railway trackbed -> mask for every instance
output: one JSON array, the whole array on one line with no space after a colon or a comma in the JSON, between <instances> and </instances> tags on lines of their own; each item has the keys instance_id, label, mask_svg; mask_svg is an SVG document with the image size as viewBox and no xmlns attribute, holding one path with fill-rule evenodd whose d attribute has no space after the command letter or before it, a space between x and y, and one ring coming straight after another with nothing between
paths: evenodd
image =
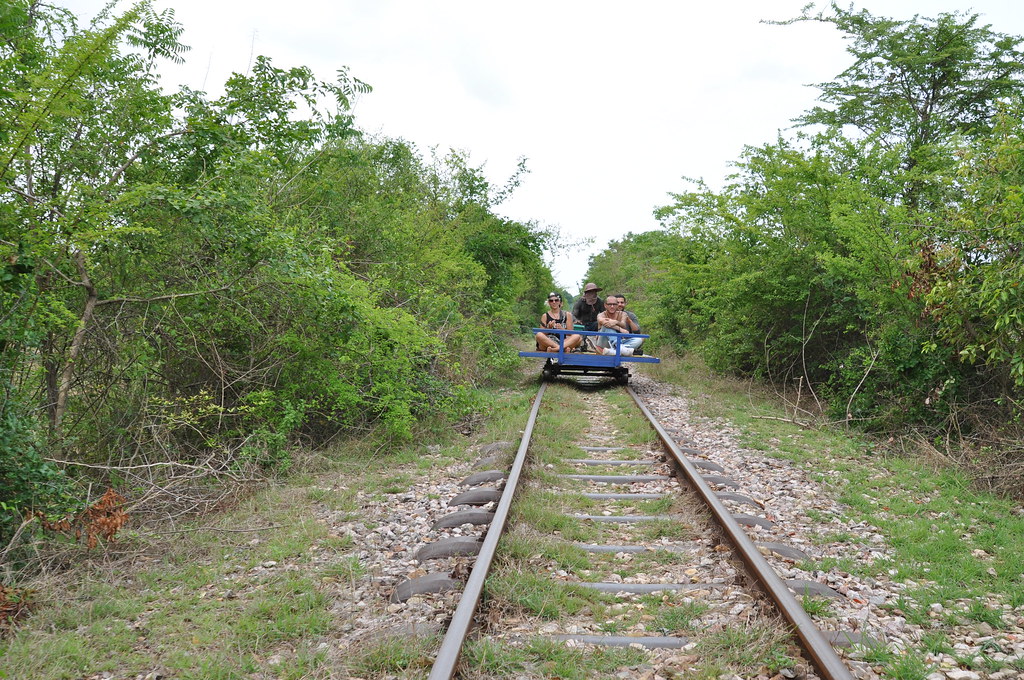
<instances>
[{"instance_id":1,"label":"railway trackbed","mask_svg":"<svg viewBox=\"0 0 1024 680\"><path fill-rule=\"evenodd\" d=\"M443 597L453 608L443 638L433 657L429 678L506 677L501 659L551 657L546 661L525 662L516 677L562 677L558 663L594 664L589 677L613 677L629 668L658 668L664 677L685 677L693 665L708 666L709 655L719 660L723 669L754 665L770 676L836 679L855 677L835 649L867 641L855 629L818 629L800 601L844 597L816 577L810 557L797 546L773 538L788 533L774 523L770 500L749 495L700 449L664 428L629 387L590 392L562 385L553 400L540 389L518 450L478 461L477 471L463 480L462 490L448 501L452 511L435 520L436 538L417 549L418 570L390 593L395 606ZM576 438L559 436L560 415L578 408L590 423ZM808 567L802 578L794 578L797 565Z\"/></svg>"}]
</instances>

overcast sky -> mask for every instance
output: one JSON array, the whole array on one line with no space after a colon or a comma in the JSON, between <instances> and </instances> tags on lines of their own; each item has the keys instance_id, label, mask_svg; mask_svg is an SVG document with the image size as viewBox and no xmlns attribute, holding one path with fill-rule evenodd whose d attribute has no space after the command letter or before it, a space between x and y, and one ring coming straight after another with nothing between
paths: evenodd
<instances>
[{"instance_id":1,"label":"overcast sky","mask_svg":"<svg viewBox=\"0 0 1024 680\"><path fill-rule=\"evenodd\" d=\"M807 0L723 0L712 4L682 0L501 2L484 0L155 0L158 8L172 7L186 30L182 40L192 47L183 66L163 71L166 86L184 84L216 95L230 72L246 72L254 55L268 55L277 67L308 66L328 81L342 65L375 89L355 103L356 122L365 132L406 139L426 155L435 146L441 154L452 148L465 151L495 185L502 185L515 170L517 159L525 156L530 173L512 199L496 209L510 218L559 227L565 243L591 237L594 243L558 255L552 263L557 281L575 294L582 285L589 257L623 234L658 228L651 211L688 186L682 177L702 178L717 188L744 147L771 141L814 102L818 91L809 85L831 79L851 63L840 33L817 22L780 26L760 22L797 17ZM1024 14L1017 0L869 0L854 5L878 15L902 19L948 11L974 11L999 32L1024 35ZM101 0L55 0L88 20L106 3Z\"/></svg>"}]
</instances>

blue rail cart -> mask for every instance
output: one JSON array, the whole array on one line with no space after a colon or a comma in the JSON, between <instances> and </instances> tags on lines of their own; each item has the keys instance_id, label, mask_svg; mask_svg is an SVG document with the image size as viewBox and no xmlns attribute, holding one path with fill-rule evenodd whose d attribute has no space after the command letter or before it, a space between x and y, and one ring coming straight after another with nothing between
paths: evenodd
<instances>
[{"instance_id":1,"label":"blue rail cart","mask_svg":"<svg viewBox=\"0 0 1024 680\"><path fill-rule=\"evenodd\" d=\"M566 352L564 348L565 337L569 335L596 336L614 337L621 339L630 337L649 338L649 335L589 331L569 329L551 329L533 328L534 333L540 332L559 335L559 352L523 351L519 352L519 357L547 359L541 371L545 381L563 374L572 375L586 375L611 377L621 384L628 384L629 368L623 365L629 362L638 363L660 363L660 359L645 355L622 356L618 343L614 349L607 349L605 355L587 352Z\"/></svg>"}]
</instances>

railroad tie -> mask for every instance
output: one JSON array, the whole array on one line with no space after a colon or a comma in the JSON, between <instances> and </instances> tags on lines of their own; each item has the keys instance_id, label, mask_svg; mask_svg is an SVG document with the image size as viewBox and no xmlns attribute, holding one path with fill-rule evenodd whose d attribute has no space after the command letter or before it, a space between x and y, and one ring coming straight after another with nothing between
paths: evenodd
<instances>
[{"instance_id":1,"label":"railroad tie","mask_svg":"<svg viewBox=\"0 0 1024 680\"><path fill-rule=\"evenodd\" d=\"M593 475L571 474L559 475L560 478L577 480L619 484L627 484L643 482L665 482L673 480L672 476L663 475Z\"/></svg>"},{"instance_id":2,"label":"railroad tie","mask_svg":"<svg viewBox=\"0 0 1024 680\"><path fill-rule=\"evenodd\" d=\"M442 517L432 525L432 529L449 528L461 526L464 524L479 525L483 525L490 524L494 517L494 513L489 511L474 509L469 509L448 514Z\"/></svg>"},{"instance_id":3,"label":"railroad tie","mask_svg":"<svg viewBox=\"0 0 1024 680\"><path fill-rule=\"evenodd\" d=\"M416 552L415 559L421 563L433 559L461 556L469 556L479 554L482 543L482 537L460 537L442 539L425 545Z\"/></svg>"},{"instance_id":4,"label":"railroad tie","mask_svg":"<svg viewBox=\"0 0 1024 680\"><path fill-rule=\"evenodd\" d=\"M411 597L418 594L439 593L458 589L463 587L463 582L452 578L446 573L429 573L417 578L408 579L397 586L391 596L391 601L400 603L405 602Z\"/></svg>"},{"instance_id":5,"label":"railroad tie","mask_svg":"<svg viewBox=\"0 0 1024 680\"><path fill-rule=\"evenodd\" d=\"M487 483L503 480L507 477L508 472L501 470L487 470L478 472L471 475L460 482L460 486L476 486Z\"/></svg>"},{"instance_id":6,"label":"railroad tie","mask_svg":"<svg viewBox=\"0 0 1024 680\"><path fill-rule=\"evenodd\" d=\"M689 638L665 636L635 636L607 635L589 635L554 634L546 636L551 639L563 642L573 642L610 647L628 647L636 645L651 649L679 649L686 646L690 642Z\"/></svg>"},{"instance_id":7,"label":"railroad tie","mask_svg":"<svg viewBox=\"0 0 1024 680\"><path fill-rule=\"evenodd\" d=\"M457 495L449 501L448 506L467 505L485 505L489 503L498 501L501 497L503 489L475 487Z\"/></svg>"},{"instance_id":8,"label":"railroad tie","mask_svg":"<svg viewBox=\"0 0 1024 680\"><path fill-rule=\"evenodd\" d=\"M602 493L591 492L581 494L586 498L597 500L658 500L669 496L671 494L665 493Z\"/></svg>"},{"instance_id":9,"label":"railroad tie","mask_svg":"<svg viewBox=\"0 0 1024 680\"><path fill-rule=\"evenodd\" d=\"M649 552L657 552L661 551L675 553L683 553L690 552L699 548L699 542L692 541L687 545L657 545L653 546L641 545L618 545L596 544L574 543L575 546L587 552L594 553L608 553L613 554L626 553L633 554Z\"/></svg>"},{"instance_id":10,"label":"railroad tie","mask_svg":"<svg viewBox=\"0 0 1024 680\"><path fill-rule=\"evenodd\" d=\"M796 561L809 561L811 558L806 552L786 544L774 542L758 542L754 544L764 553L774 554L778 556Z\"/></svg>"},{"instance_id":11,"label":"railroad tie","mask_svg":"<svg viewBox=\"0 0 1024 680\"><path fill-rule=\"evenodd\" d=\"M695 591L720 590L724 588L724 584L694 583L633 583L611 582L574 582L572 585L591 589L606 593L648 594L666 591L678 592Z\"/></svg>"},{"instance_id":12,"label":"railroad tie","mask_svg":"<svg viewBox=\"0 0 1024 680\"><path fill-rule=\"evenodd\" d=\"M595 466L606 465L612 466L623 465L653 465L662 461L651 459L615 460L593 459L568 458L566 462L579 465Z\"/></svg>"},{"instance_id":13,"label":"railroad tie","mask_svg":"<svg viewBox=\"0 0 1024 680\"><path fill-rule=\"evenodd\" d=\"M671 516L665 515L596 515L574 514L570 516L576 519L598 522L617 523L632 523L658 521L671 521L675 519Z\"/></svg>"}]
</instances>

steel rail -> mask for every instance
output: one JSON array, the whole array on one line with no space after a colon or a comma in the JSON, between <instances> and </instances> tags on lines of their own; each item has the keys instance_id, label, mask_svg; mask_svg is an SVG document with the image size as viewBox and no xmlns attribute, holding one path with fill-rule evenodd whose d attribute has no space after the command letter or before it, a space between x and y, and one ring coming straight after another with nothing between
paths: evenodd
<instances>
[{"instance_id":1,"label":"steel rail","mask_svg":"<svg viewBox=\"0 0 1024 680\"><path fill-rule=\"evenodd\" d=\"M693 487L710 509L752 575L763 587L785 618L793 627L805 650L809 655L824 680L853 680L853 675L783 581L777 574L732 515L701 475L631 387L626 385L626 389L657 432L659 437Z\"/></svg>"},{"instance_id":2,"label":"steel rail","mask_svg":"<svg viewBox=\"0 0 1024 680\"><path fill-rule=\"evenodd\" d=\"M466 638L500 539L503 532L512 502L524 465L532 434L547 383L542 383L536 397L516 455L492 520L451 622L436 656L428 680L448 680L453 677L462 647Z\"/></svg>"}]
</instances>

